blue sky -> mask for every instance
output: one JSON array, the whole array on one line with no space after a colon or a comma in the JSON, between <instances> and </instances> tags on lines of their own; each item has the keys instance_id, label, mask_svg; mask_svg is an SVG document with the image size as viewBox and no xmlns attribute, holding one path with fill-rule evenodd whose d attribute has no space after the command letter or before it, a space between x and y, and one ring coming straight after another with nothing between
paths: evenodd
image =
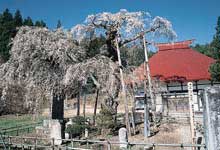
<instances>
[{"instance_id":1,"label":"blue sky","mask_svg":"<svg viewBox=\"0 0 220 150\"><path fill-rule=\"evenodd\" d=\"M215 28L218 16L220 16L220 0L0 0L0 12L1 12L8 7L12 13L17 9L19 9L24 17L30 16L34 20L42 19L46 22L49 28L56 28L57 20L60 19L64 28L70 28L75 25L83 22L87 15L105 11L112 12L116 12L122 9L126 9L129 11L146 11L150 12L152 16L159 16L164 17L171 21L174 29L178 36L178 40L196 39L195 43L204 44L211 41L213 36L215 32Z\"/></svg>"}]
</instances>

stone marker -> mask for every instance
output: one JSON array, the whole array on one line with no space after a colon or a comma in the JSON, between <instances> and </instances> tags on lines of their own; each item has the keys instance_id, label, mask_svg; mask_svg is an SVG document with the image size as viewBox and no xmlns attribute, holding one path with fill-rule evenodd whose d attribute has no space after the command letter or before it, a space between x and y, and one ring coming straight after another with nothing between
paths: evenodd
<instances>
[{"instance_id":1,"label":"stone marker","mask_svg":"<svg viewBox=\"0 0 220 150\"><path fill-rule=\"evenodd\" d=\"M89 132L88 134L88 130L89 129L85 128L85 138L88 138Z\"/></svg>"},{"instance_id":2,"label":"stone marker","mask_svg":"<svg viewBox=\"0 0 220 150\"><path fill-rule=\"evenodd\" d=\"M60 120L51 120L50 123L50 138L54 138L54 144L57 145L61 145L62 143L62 141L58 139L62 139L61 129L61 125L59 121Z\"/></svg>"},{"instance_id":3,"label":"stone marker","mask_svg":"<svg viewBox=\"0 0 220 150\"><path fill-rule=\"evenodd\" d=\"M67 129L68 125L72 125L73 123L72 119L70 118L68 122L66 123L66 127ZM65 131L65 139L69 139L70 137L69 133L66 133Z\"/></svg>"},{"instance_id":4,"label":"stone marker","mask_svg":"<svg viewBox=\"0 0 220 150\"><path fill-rule=\"evenodd\" d=\"M120 144L120 149L127 149L128 147L128 145L126 144L128 141L127 129L125 128L120 128L119 131L119 142L121 142L125 144Z\"/></svg>"},{"instance_id":5,"label":"stone marker","mask_svg":"<svg viewBox=\"0 0 220 150\"><path fill-rule=\"evenodd\" d=\"M204 116L204 120L205 138L207 150L220 150L220 87L212 87L205 89L205 90L203 94L203 101L204 105L203 106L204 110L203 112Z\"/></svg>"}]
</instances>

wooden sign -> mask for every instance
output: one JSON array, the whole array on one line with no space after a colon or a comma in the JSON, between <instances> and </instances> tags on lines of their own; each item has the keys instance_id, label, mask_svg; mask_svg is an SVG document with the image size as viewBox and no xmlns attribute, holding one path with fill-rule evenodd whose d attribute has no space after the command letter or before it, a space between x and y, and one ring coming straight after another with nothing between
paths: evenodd
<instances>
[{"instance_id":1,"label":"wooden sign","mask_svg":"<svg viewBox=\"0 0 220 150\"><path fill-rule=\"evenodd\" d=\"M195 135L196 137L195 133L194 118L194 109L193 94L193 84L192 82L188 82L188 91L189 103L190 117L190 124L191 132L192 144L195 144Z\"/></svg>"}]
</instances>

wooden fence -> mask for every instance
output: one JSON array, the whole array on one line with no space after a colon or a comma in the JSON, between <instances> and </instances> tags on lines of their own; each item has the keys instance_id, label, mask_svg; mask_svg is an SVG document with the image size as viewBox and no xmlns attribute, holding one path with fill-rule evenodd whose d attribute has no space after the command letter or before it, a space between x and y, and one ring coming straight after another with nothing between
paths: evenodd
<instances>
[{"instance_id":1,"label":"wooden fence","mask_svg":"<svg viewBox=\"0 0 220 150\"><path fill-rule=\"evenodd\" d=\"M96 149L104 150L102 149L108 150L112 150L113 146L117 145L118 149L120 144L126 144L128 145L128 149L131 150L136 146L140 146L143 148L147 146L148 147L152 147L153 150L158 150L156 149L160 147L173 148L178 148L181 150L185 150L185 148L204 148L205 150L205 145L201 144L164 144L154 143L134 142L128 142L124 143L115 141L103 140L105 141L97 140L92 140L84 139L86 140L72 139L59 139L57 140L61 140L63 144L61 146L57 146L54 144L55 139L42 138L32 137L9 136L3 136L5 147L7 147L7 150L15 149L20 149L25 150L32 149L36 150L41 149L53 150L57 149L68 150L86 150L95 149L90 146L95 144L99 146L100 147ZM80 143L85 146L83 147L77 146L73 143ZM49 141L49 144L42 144L41 145L42 141ZM1 142L0 140L0 145L3 149L4 147L2 140ZM29 143L26 142L29 141Z\"/></svg>"},{"instance_id":2,"label":"wooden fence","mask_svg":"<svg viewBox=\"0 0 220 150\"><path fill-rule=\"evenodd\" d=\"M5 128L0 129L0 133L5 136L6 135L14 135L19 136L19 133L23 133L24 132L29 133L38 125L42 124L42 122L38 122L34 123L28 124L17 125L13 127Z\"/></svg>"}]
</instances>

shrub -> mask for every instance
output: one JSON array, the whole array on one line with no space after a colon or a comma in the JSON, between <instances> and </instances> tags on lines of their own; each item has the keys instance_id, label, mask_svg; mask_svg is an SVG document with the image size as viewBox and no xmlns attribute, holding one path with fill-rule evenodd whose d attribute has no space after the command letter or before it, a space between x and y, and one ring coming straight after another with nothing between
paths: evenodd
<instances>
[{"instance_id":1,"label":"shrub","mask_svg":"<svg viewBox=\"0 0 220 150\"><path fill-rule=\"evenodd\" d=\"M84 133L84 132L87 127L88 131L90 128L89 123L88 125L87 119L81 116L77 116L73 118L73 123L72 125L68 125L66 129L66 132L73 136L79 136Z\"/></svg>"}]
</instances>

